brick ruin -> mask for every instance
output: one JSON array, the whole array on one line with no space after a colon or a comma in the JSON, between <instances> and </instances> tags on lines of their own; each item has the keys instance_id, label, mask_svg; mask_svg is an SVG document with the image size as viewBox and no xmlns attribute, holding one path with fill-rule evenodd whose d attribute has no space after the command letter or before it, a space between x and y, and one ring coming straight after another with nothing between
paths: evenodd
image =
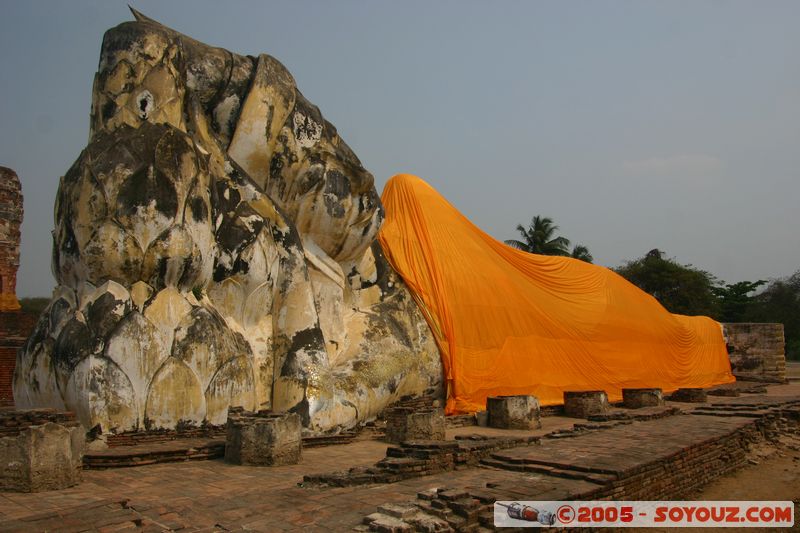
<instances>
[{"instance_id":1,"label":"brick ruin","mask_svg":"<svg viewBox=\"0 0 800 533\"><path fill-rule=\"evenodd\" d=\"M781 383L786 381L785 341L783 324L775 323L726 323L722 325L728 349L733 373L738 379L750 381L760 381Z\"/></svg>"},{"instance_id":2,"label":"brick ruin","mask_svg":"<svg viewBox=\"0 0 800 533\"><path fill-rule=\"evenodd\" d=\"M485 468L487 483L442 486L419 492L416 499L379 505L374 513L364 516L362 525L354 529L360 531L473 531L494 528L493 505L496 500L560 500L634 500L685 499L708 482L744 466L748 460L748 451L759 443L779 441L784 435L800 435L800 401L796 398L753 397L722 404L714 403L685 411L673 407L655 406L589 416L590 424L575 424L572 430L560 430L533 437L506 437L464 436L452 441L412 441L387 449L387 457L371 467L307 476L303 479L306 487L335 487L393 483L415 477L468 468ZM496 472L520 472L520 477L510 478Z\"/></svg>"},{"instance_id":3,"label":"brick ruin","mask_svg":"<svg viewBox=\"0 0 800 533\"><path fill-rule=\"evenodd\" d=\"M0 166L0 312L16 311L20 309L20 305L16 295L16 277L19 264L20 253L19 249L20 241L20 230L23 218L23 199L20 182L16 173L9 168Z\"/></svg>"},{"instance_id":4,"label":"brick ruin","mask_svg":"<svg viewBox=\"0 0 800 533\"><path fill-rule=\"evenodd\" d=\"M14 405L12 383L18 350L23 346L27 338L34 328L38 317L33 314L20 311L6 312L0 311L0 407L9 407Z\"/></svg>"},{"instance_id":5,"label":"brick ruin","mask_svg":"<svg viewBox=\"0 0 800 533\"><path fill-rule=\"evenodd\" d=\"M16 279L20 255L20 229L23 217L23 199L19 178L13 170L0 166L0 407L13 406L12 381L17 351L23 344L35 325L36 317L22 311L16 294Z\"/></svg>"}]
</instances>

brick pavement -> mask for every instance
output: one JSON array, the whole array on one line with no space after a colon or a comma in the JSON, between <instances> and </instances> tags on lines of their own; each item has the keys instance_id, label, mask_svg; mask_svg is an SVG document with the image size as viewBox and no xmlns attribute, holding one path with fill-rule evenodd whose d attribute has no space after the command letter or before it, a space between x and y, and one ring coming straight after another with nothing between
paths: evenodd
<instances>
[{"instance_id":1,"label":"brick pavement","mask_svg":"<svg viewBox=\"0 0 800 533\"><path fill-rule=\"evenodd\" d=\"M85 471L83 484L61 491L32 494L0 493L0 531L161 531L171 529L190 531L251 530L262 531L349 531L384 503L414 501L418 492L437 487L481 488L490 483L496 493L519 499L564 499L596 490L600 485L595 481L548 474L483 467L465 469L388 484L333 488L312 488L297 486L305 474L320 473L373 464L385 456L387 443L370 440L358 440L349 444L304 450L301 464L268 468L231 466L220 460L158 464L132 468ZM754 420L741 418L679 415L657 420L620 424L601 431L588 431L571 438L542 439L542 446L525 448L526 460L563 462L574 473L575 468L606 469L617 473L635 468L636 463L673 454L678 448L710 440ZM542 430L521 434L542 434L571 427L575 419L544 417ZM520 433L486 428L467 427L448 431L448 439L457 434L506 435ZM775 391L771 400L800 397L800 385Z\"/></svg>"}]
</instances>

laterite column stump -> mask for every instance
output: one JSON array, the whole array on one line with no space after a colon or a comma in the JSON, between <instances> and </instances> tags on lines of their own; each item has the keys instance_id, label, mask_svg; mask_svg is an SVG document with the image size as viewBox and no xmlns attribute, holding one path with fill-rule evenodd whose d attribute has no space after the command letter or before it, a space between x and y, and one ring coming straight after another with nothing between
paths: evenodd
<instances>
[{"instance_id":1,"label":"laterite column stump","mask_svg":"<svg viewBox=\"0 0 800 533\"><path fill-rule=\"evenodd\" d=\"M663 406L665 403L661 388L622 388L623 402L624 408L635 409L646 407Z\"/></svg>"},{"instance_id":2,"label":"laterite column stump","mask_svg":"<svg viewBox=\"0 0 800 533\"><path fill-rule=\"evenodd\" d=\"M0 491L34 492L64 489L79 484L82 478L82 464L85 435L85 429L77 422L73 413L46 409L34 409L3 412L0 416Z\"/></svg>"},{"instance_id":3,"label":"laterite column stump","mask_svg":"<svg viewBox=\"0 0 800 533\"><path fill-rule=\"evenodd\" d=\"M445 440L445 425L444 412L441 408L417 409L406 407L397 407L388 410L386 414L386 441L393 443L400 443L410 440Z\"/></svg>"},{"instance_id":4,"label":"laterite column stump","mask_svg":"<svg viewBox=\"0 0 800 533\"><path fill-rule=\"evenodd\" d=\"M503 429L541 429L540 410L538 397L527 395L516 395L514 396L500 396L487 398L488 426Z\"/></svg>"},{"instance_id":5,"label":"laterite column stump","mask_svg":"<svg viewBox=\"0 0 800 533\"><path fill-rule=\"evenodd\" d=\"M300 415L293 413L276 413L266 410L255 412L248 412L240 408L230 408L228 415L225 454L225 461L230 463L253 466L274 466L296 464L300 461L302 448Z\"/></svg>"},{"instance_id":6,"label":"laterite column stump","mask_svg":"<svg viewBox=\"0 0 800 533\"><path fill-rule=\"evenodd\" d=\"M566 417L581 418L586 418L592 415L607 414L610 410L607 394L601 390L593 391L566 391L563 393L564 403L564 413Z\"/></svg>"},{"instance_id":7,"label":"laterite column stump","mask_svg":"<svg viewBox=\"0 0 800 533\"><path fill-rule=\"evenodd\" d=\"M669 400L672 401L690 403L705 403L707 400L707 394L705 390L701 388L680 388L670 395Z\"/></svg>"}]
</instances>

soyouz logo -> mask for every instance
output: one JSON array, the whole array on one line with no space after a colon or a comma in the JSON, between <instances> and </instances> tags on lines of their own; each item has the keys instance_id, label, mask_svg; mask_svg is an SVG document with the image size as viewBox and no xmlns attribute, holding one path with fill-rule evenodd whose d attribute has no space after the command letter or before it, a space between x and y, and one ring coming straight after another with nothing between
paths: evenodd
<instances>
[{"instance_id":1,"label":"soyouz logo","mask_svg":"<svg viewBox=\"0 0 800 533\"><path fill-rule=\"evenodd\" d=\"M794 504L790 501L497 501L494 506L494 526L499 527L713 527L792 527L794 523Z\"/></svg>"}]
</instances>

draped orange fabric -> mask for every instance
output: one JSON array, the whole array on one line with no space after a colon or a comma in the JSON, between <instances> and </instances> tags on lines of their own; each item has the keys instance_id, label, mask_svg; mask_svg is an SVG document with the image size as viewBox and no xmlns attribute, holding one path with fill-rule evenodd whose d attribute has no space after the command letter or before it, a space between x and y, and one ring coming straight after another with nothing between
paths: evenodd
<instances>
[{"instance_id":1,"label":"draped orange fabric","mask_svg":"<svg viewBox=\"0 0 800 533\"><path fill-rule=\"evenodd\" d=\"M570 258L530 254L509 247L481 231L419 177L401 174L388 181L382 197L387 216L379 238L388 260L408 284L432 328L441 353L448 391L447 410L449 414L484 410L487 396L525 394L537 395L543 405L561 404L563 390L605 390L612 401L621 399L621 388L661 387L666 393L681 387L705 387L734 381L720 324L709 318L669 314L656 300L609 269Z\"/></svg>"}]
</instances>

